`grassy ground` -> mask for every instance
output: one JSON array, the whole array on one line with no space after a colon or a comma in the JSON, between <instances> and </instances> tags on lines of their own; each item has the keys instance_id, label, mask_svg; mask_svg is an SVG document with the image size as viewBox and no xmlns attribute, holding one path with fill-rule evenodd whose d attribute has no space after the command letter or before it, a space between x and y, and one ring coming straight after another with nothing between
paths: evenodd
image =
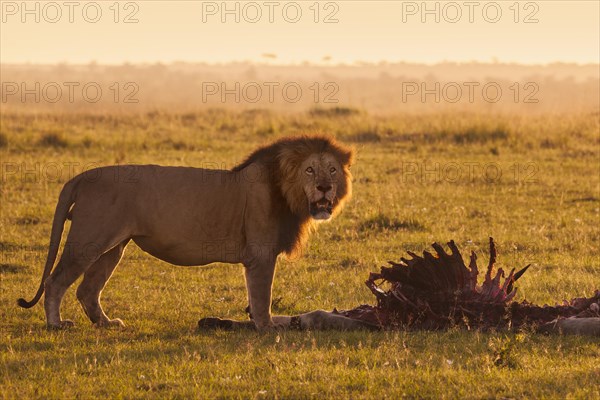
<instances>
[{"instance_id":1,"label":"grassy ground","mask_svg":"<svg viewBox=\"0 0 600 400\"><path fill-rule=\"evenodd\" d=\"M374 300L363 283L370 271L410 250L421 252L433 242L454 239L465 252L474 249L485 260L488 235L498 242L500 267L534 265L520 281L518 299L547 304L591 293L600 287L600 224L599 127L598 113L536 116L479 114L374 116L354 110L289 114L255 110L239 113L215 109L200 113L177 114L156 112L134 116L5 114L1 115L0 154L2 165L0 231L0 398L219 398L367 398L600 398L599 340L579 337L546 337L528 333L430 332L364 332L200 333L195 332L196 321L202 316L245 318L246 297L241 266L217 264L200 268L176 267L149 257L131 244L102 297L108 316L122 318L128 327L121 331L96 330L89 324L70 289L63 304L63 317L76 320L76 328L63 332L46 332L42 306L27 311L14 305L17 297L31 297L39 284L55 203L61 187L73 174L97 165L132 163L231 167L258 145L282 135L309 132L328 132L355 146L359 154L354 168L354 198L335 222L321 226L299 260L280 260L274 290L274 312L288 315L315 309L350 308Z\"/></svg>"}]
</instances>

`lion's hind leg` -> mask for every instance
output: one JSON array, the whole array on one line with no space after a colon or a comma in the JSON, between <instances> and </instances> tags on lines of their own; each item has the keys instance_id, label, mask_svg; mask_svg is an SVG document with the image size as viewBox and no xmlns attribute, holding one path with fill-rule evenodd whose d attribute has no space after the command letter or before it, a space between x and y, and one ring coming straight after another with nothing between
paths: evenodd
<instances>
[{"instance_id":1,"label":"lion's hind leg","mask_svg":"<svg viewBox=\"0 0 600 400\"><path fill-rule=\"evenodd\" d=\"M85 272L84 277L76 292L77 297L84 311L94 325L98 327L109 327L113 326L120 327L124 327L124 323L119 319L110 319L104 312L100 303L100 296L104 288L122 257L125 248L129 240L126 240L104 254Z\"/></svg>"},{"instance_id":2,"label":"lion's hind leg","mask_svg":"<svg viewBox=\"0 0 600 400\"><path fill-rule=\"evenodd\" d=\"M95 232L82 229L82 223L73 222L59 262L45 282L45 293L44 306L48 328L60 329L74 325L72 321L61 319L60 306L65 293L68 288L106 253L126 240L127 236L123 233L111 235L105 234L102 238ZM97 238L85 240L90 234L95 234Z\"/></svg>"},{"instance_id":3,"label":"lion's hind leg","mask_svg":"<svg viewBox=\"0 0 600 400\"><path fill-rule=\"evenodd\" d=\"M60 312L60 306L65 293L69 286L80 276L83 271L79 272L79 270L83 270L85 266L81 264L72 272L71 267L75 264L72 257L68 252L64 252L54 270L46 280L44 284L45 289L44 306L46 316L47 326L50 329L61 329L70 327L74 325L73 321L69 320L62 320Z\"/></svg>"},{"instance_id":4,"label":"lion's hind leg","mask_svg":"<svg viewBox=\"0 0 600 400\"><path fill-rule=\"evenodd\" d=\"M73 321L69 320L63 320L61 317L60 308L62 301L67 289L92 265L97 258L93 255L87 255L83 246L68 240L66 244L60 259L53 271L46 280L44 284L45 290L44 306L48 329L60 329L70 327L74 325Z\"/></svg>"}]
</instances>

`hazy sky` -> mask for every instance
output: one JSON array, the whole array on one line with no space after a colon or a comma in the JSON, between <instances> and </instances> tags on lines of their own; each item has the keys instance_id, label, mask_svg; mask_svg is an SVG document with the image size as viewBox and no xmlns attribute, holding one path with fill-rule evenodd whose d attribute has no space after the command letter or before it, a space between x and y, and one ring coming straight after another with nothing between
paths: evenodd
<instances>
[{"instance_id":1,"label":"hazy sky","mask_svg":"<svg viewBox=\"0 0 600 400\"><path fill-rule=\"evenodd\" d=\"M442 61L493 61L532 63L565 62L598 63L600 59L600 1L458 1L454 2L420 1L253 1L144 1L103 1L66 3L27 1L25 11L22 1L1 1L0 60L5 63L54 63L58 62L85 63L94 60L101 63L188 61L192 62L265 61L280 63L310 62L347 63L358 61L403 61L432 63Z\"/></svg>"}]
</instances>

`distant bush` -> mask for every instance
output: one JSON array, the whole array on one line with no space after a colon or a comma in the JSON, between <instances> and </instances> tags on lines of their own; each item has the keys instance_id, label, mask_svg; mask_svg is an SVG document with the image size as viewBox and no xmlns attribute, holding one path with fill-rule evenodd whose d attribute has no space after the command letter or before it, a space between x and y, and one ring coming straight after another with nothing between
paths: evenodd
<instances>
[{"instance_id":1,"label":"distant bush","mask_svg":"<svg viewBox=\"0 0 600 400\"><path fill-rule=\"evenodd\" d=\"M47 133L42 136L38 142L38 146L44 147L63 148L68 147L69 143L60 135L56 133Z\"/></svg>"},{"instance_id":2,"label":"distant bush","mask_svg":"<svg viewBox=\"0 0 600 400\"><path fill-rule=\"evenodd\" d=\"M94 141L89 137L84 137L81 143L81 145L85 148L91 148L94 143Z\"/></svg>"},{"instance_id":3,"label":"distant bush","mask_svg":"<svg viewBox=\"0 0 600 400\"><path fill-rule=\"evenodd\" d=\"M181 122L185 125L187 125L195 123L198 118L198 115L195 113L191 112L189 113L185 113L181 115Z\"/></svg>"},{"instance_id":4,"label":"distant bush","mask_svg":"<svg viewBox=\"0 0 600 400\"><path fill-rule=\"evenodd\" d=\"M393 136L393 140L398 141L409 141L415 143L419 142L424 143L429 143L452 142L458 145L481 144L504 142L509 140L511 135L508 129L502 126L489 126L472 125L461 127L446 127L423 130L412 133L401 133Z\"/></svg>"},{"instance_id":5,"label":"distant bush","mask_svg":"<svg viewBox=\"0 0 600 400\"><path fill-rule=\"evenodd\" d=\"M261 116L265 117L270 116L272 115L272 111L268 109L262 108L253 108L249 109L243 110L241 114L246 116L255 117Z\"/></svg>"},{"instance_id":6,"label":"distant bush","mask_svg":"<svg viewBox=\"0 0 600 400\"><path fill-rule=\"evenodd\" d=\"M2 133L0 133L0 148L2 148L7 147L8 143L8 139L6 135Z\"/></svg>"},{"instance_id":7,"label":"distant bush","mask_svg":"<svg viewBox=\"0 0 600 400\"><path fill-rule=\"evenodd\" d=\"M360 143L375 143L381 141L381 136L374 130L368 130L364 131L360 131L353 134L348 135L344 137L344 140L351 142Z\"/></svg>"},{"instance_id":8,"label":"distant bush","mask_svg":"<svg viewBox=\"0 0 600 400\"><path fill-rule=\"evenodd\" d=\"M461 132L456 132L449 134L453 141L458 144L485 143L492 141L501 141L509 139L509 134L503 127L497 127L490 129L483 129L475 127L470 127Z\"/></svg>"},{"instance_id":9,"label":"distant bush","mask_svg":"<svg viewBox=\"0 0 600 400\"><path fill-rule=\"evenodd\" d=\"M181 140L174 140L170 138L165 140L164 140L158 145L162 148L166 148L176 150L193 150L193 146L192 146L185 142Z\"/></svg>"},{"instance_id":10,"label":"distant bush","mask_svg":"<svg viewBox=\"0 0 600 400\"><path fill-rule=\"evenodd\" d=\"M361 223L359 229L362 231L374 230L379 231L389 230L394 231L402 230L413 231L425 231L425 226L414 219L406 220L400 220L381 214L379 214Z\"/></svg>"},{"instance_id":11,"label":"distant bush","mask_svg":"<svg viewBox=\"0 0 600 400\"><path fill-rule=\"evenodd\" d=\"M18 273L22 272L27 271L28 267L23 265L7 263L1 263L0 266L0 273Z\"/></svg>"},{"instance_id":12,"label":"distant bush","mask_svg":"<svg viewBox=\"0 0 600 400\"><path fill-rule=\"evenodd\" d=\"M259 136L266 137L273 135L277 132L277 129L272 125L274 124L268 124L264 126L260 126L255 129L255 134Z\"/></svg>"},{"instance_id":13,"label":"distant bush","mask_svg":"<svg viewBox=\"0 0 600 400\"><path fill-rule=\"evenodd\" d=\"M16 219L15 222L18 225L36 225L40 223L40 219L37 217L22 217Z\"/></svg>"},{"instance_id":14,"label":"distant bush","mask_svg":"<svg viewBox=\"0 0 600 400\"><path fill-rule=\"evenodd\" d=\"M309 112L310 116L325 117L338 117L355 115L360 114L360 110L354 108L339 106L329 108L324 108L318 107L312 108Z\"/></svg>"}]
</instances>

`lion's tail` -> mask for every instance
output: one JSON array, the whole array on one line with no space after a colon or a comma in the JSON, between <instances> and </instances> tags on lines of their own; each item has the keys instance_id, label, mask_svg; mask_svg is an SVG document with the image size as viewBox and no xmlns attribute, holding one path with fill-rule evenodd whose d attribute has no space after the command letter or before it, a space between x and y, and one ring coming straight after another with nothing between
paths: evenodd
<instances>
[{"instance_id":1,"label":"lion's tail","mask_svg":"<svg viewBox=\"0 0 600 400\"><path fill-rule=\"evenodd\" d=\"M75 200L75 189L80 179L81 175L67 182L60 193L54 216L50 239L50 243L46 261L40 285L36 294L32 300L28 302L23 298L18 298L17 303L20 307L27 308L33 307L40 299L44 291L44 285L47 278L50 274L54 265L57 255L61 240L65 222L68 217L69 211Z\"/></svg>"}]
</instances>

